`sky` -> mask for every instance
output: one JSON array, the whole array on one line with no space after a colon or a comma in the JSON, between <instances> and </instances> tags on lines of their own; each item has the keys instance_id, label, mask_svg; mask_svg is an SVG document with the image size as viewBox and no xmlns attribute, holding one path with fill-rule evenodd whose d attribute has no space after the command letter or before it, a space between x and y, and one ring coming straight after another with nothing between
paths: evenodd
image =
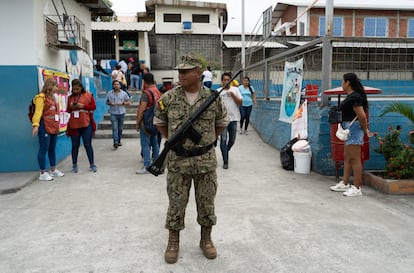
<instances>
[{"instance_id":1,"label":"sky","mask_svg":"<svg viewBox=\"0 0 414 273\"><path fill-rule=\"evenodd\" d=\"M263 11L272 6L272 10L277 2L277 0L245 0L245 33L262 33L262 23L261 19ZM203 2L215 2L224 3L227 5L228 17L228 24L225 33L241 33L242 27L242 10L241 6L242 0L207 0L209 1L197 0ZM145 11L145 0L110 0L113 4L112 8L118 16L134 16L138 12Z\"/></svg>"}]
</instances>

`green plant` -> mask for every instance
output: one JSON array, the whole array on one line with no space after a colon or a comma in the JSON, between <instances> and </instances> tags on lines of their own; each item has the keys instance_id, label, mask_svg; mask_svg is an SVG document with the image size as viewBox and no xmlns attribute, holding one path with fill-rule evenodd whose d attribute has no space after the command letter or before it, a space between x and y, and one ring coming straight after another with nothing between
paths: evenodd
<instances>
[{"instance_id":1,"label":"green plant","mask_svg":"<svg viewBox=\"0 0 414 273\"><path fill-rule=\"evenodd\" d=\"M403 143L400 138L401 128L400 126L394 127L391 126L387 129L389 130L388 134L384 137L379 136L378 133L374 133L375 138L379 143L379 147L373 150L379 153L383 154L386 161L385 174L385 178L391 178L402 179L414 177L414 148L408 145Z\"/></svg>"},{"instance_id":2,"label":"green plant","mask_svg":"<svg viewBox=\"0 0 414 273\"><path fill-rule=\"evenodd\" d=\"M404 116L410 120L413 124L414 126L414 110L410 105L399 102L395 102L387 106L384 111L380 114L380 118L381 117L388 113L398 113ZM414 130L410 130L408 134L410 143L414 144Z\"/></svg>"},{"instance_id":3,"label":"green plant","mask_svg":"<svg viewBox=\"0 0 414 273\"><path fill-rule=\"evenodd\" d=\"M414 148L407 145L405 147L397 156L389 158L386 164L385 170L385 174L386 178L390 178L405 179L414 177Z\"/></svg>"}]
</instances>

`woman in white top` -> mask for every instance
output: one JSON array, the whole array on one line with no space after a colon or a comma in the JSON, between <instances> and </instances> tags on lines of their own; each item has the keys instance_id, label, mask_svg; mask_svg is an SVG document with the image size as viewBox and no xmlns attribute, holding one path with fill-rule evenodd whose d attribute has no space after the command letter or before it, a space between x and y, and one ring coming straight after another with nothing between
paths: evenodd
<instances>
[{"instance_id":1,"label":"woman in white top","mask_svg":"<svg viewBox=\"0 0 414 273\"><path fill-rule=\"evenodd\" d=\"M202 77L203 85L209 88L211 88L212 84L212 78L213 76L211 71L211 67L209 66L207 66L207 69L202 73Z\"/></svg>"}]
</instances>

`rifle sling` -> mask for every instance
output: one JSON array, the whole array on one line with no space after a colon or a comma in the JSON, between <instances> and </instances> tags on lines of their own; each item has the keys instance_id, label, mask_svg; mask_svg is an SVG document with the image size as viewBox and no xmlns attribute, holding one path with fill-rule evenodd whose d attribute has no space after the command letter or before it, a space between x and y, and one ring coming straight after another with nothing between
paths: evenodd
<instances>
[{"instance_id":1,"label":"rifle sling","mask_svg":"<svg viewBox=\"0 0 414 273\"><path fill-rule=\"evenodd\" d=\"M174 146L172 149L176 154L177 156L188 157L192 157L201 155L207 153L214 145L214 143L209 144L209 145L193 149L188 150L183 148L182 144L181 143L179 144Z\"/></svg>"}]
</instances>

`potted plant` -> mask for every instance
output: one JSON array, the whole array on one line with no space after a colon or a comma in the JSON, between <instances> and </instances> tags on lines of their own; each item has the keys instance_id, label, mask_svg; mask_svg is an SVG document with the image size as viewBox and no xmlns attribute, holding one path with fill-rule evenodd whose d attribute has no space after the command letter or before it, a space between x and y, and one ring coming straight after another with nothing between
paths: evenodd
<instances>
[{"instance_id":1,"label":"potted plant","mask_svg":"<svg viewBox=\"0 0 414 273\"><path fill-rule=\"evenodd\" d=\"M384 155L384 158L386 162L385 170L384 174L384 178L399 179L406 179L414 177L414 148L408 145L403 143L400 138L401 130L402 130L401 126L395 127L391 126L387 129L389 130L388 134L383 137L381 137L378 133L374 133L375 139L379 142L379 147L373 150Z\"/></svg>"},{"instance_id":2,"label":"potted plant","mask_svg":"<svg viewBox=\"0 0 414 273\"><path fill-rule=\"evenodd\" d=\"M365 183L373 187L382 192L392 194L414 194L414 147L403 143L400 138L402 130L401 126L390 126L388 129L388 134L382 137L377 133L374 133L375 138L379 144L375 151L384 155L386 163L385 169L382 176L379 176L375 173L366 172L365 179ZM411 106L400 102L396 102L389 105L380 116L393 112L394 113L398 113L406 117L414 124L414 113ZM414 145L414 130L410 130L408 134L409 142Z\"/></svg>"}]
</instances>

